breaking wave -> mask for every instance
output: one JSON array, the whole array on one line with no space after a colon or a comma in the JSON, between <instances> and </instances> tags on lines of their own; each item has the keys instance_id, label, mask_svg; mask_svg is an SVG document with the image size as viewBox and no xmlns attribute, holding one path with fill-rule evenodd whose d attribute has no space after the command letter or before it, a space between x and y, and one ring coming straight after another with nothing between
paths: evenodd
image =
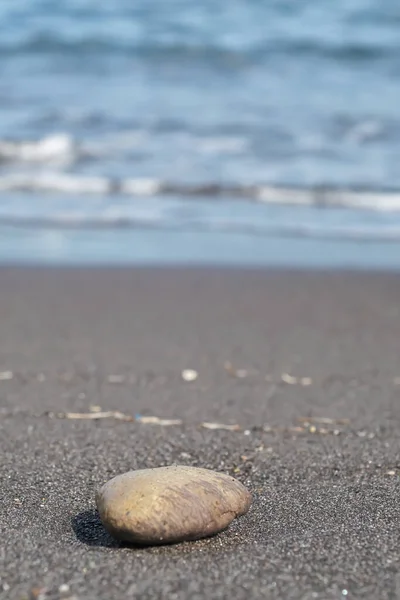
<instances>
[{"instance_id":1,"label":"breaking wave","mask_svg":"<svg viewBox=\"0 0 400 600\"><path fill-rule=\"evenodd\" d=\"M46 193L53 194L73 195L90 194L103 196L114 195L141 197L164 196L207 198L225 200L240 199L265 204L295 206L309 206L323 208L351 208L378 211L400 211L400 191L392 190L364 190L332 188L320 186L305 188L269 184L260 185L221 184L213 181L196 184L187 184L183 182L171 182L154 179L136 178L111 178L104 176L83 176L52 172L35 174L12 173L0 176L0 192Z\"/></svg>"}]
</instances>

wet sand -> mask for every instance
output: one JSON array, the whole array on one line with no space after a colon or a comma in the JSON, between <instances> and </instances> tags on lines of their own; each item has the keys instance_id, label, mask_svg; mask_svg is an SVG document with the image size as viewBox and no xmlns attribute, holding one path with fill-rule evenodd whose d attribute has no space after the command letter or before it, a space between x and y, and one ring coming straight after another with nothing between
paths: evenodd
<instances>
[{"instance_id":1,"label":"wet sand","mask_svg":"<svg viewBox=\"0 0 400 600\"><path fill-rule=\"evenodd\" d=\"M0 598L35 598L54 598L76 596L79 600L103 598L345 598L400 598L399 540L400 308L400 276L392 274L372 274L186 269L45 269L1 268L0 273L0 475L2 484ZM122 548L105 533L94 509L94 490L107 479L126 470L176 463L203 466L234 474L254 492L254 503L250 512L217 537L194 543L149 549ZM108 419L69 419L70 413L94 414L99 410L112 412ZM152 424L139 421L149 416L182 421L179 425ZM193 368L199 375L194 382L183 381L181 372ZM204 428L204 422L228 426L234 430Z\"/></svg>"}]
</instances>

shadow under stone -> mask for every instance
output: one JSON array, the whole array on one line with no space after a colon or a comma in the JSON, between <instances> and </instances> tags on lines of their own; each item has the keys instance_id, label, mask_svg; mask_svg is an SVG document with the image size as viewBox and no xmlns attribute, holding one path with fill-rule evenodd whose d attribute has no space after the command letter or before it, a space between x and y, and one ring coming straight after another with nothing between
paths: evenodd
<instances>
[{"instance_id":1,"label":"shadow under stone","mask_svg":"<svg viewBox=\"0 0 400 600\"><path fill-rule=\"evenodd\" d=\"M151 546L139 544L135 544L124 541L117 540L110 535L104 527L101 521L98 511L94 509L89 509L78 514L71 519L72 527L77 539L81 542L89 546L93 546L111 548L151 549Z\"/></svg>"},{"instance_id":2,"label":"shadow under stone","mask_svg":"<svg viewBox=\"0 0 400 600\"><path fill-rule=\"evenodd\" d=\"M71 519L73 529L76 536L79 541L89 546L97 546L111 548L119 548L122 544L112 537L105 529L101 521L97 510L93 509L81 512Z\"/></svg>"},{"instance_id":3,"label":"shadow under stone","mask_svg":"<svg viewBox=\"0 0 400 600\"><path fill-rule=\"evenodd\" d=\"M190 549L193 550L197 548L200 543L203 548L205 544L212 544L214 535L200 540L159 544L159 545L135 544L123 541L118 541L109 534L102 524L98 511L94 509L90 509L82 512L72 518L71 522L76 538L81 542L88 546L94 547L117 548L127 548L137 550L144 550L159 554L165 552L178 551L179 553L183 551L186 552Z\"/></svg>"}]
</instances>

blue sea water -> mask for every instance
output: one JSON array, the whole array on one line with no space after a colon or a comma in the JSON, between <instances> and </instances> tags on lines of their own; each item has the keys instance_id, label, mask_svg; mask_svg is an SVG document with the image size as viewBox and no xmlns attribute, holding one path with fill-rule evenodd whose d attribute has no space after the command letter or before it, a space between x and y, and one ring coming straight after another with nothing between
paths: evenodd
<instances>
[{"instance_id":1,"label":"blue sea water","mask_svg":"<svg viewBox=\"0 0 400 600\"><path fill-rule=\"evenodd\" d=\"M400 267L400 3L396 0L337 0L331 3L314 0L202 0L115 0L106 4L91 0L3 0L0 4L0 262L111 263L185 262L327 266Z\"/></svg>"}]
</instances>

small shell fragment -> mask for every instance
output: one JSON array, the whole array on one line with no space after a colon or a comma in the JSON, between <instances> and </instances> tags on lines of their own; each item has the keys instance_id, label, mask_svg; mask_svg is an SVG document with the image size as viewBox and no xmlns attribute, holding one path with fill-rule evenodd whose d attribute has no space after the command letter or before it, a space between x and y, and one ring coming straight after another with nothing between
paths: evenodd
<instances>
[{"instance_id":1,"label":"small shell fragment","mask_svg":"<svg viewBox=\"0 0 400 600\"><path fill-rule=\"evenodd\" d=\"M196 370L192 369L184 369L181 374L182 379L187 382L191 382L195 381L198 377L198 373Z\"/></svg>"},{"instance_id":2,"label":"small shell fragment","mask_svg":"<svg viewBox=\"0 0 400 600\"><path fill-rule=\"evenodd\" d=\"M307 417L298 417L297 420L304 424L310 423L325 424L325 425L332 424L336 424L347 425L351 422L347 419L343 418L337 419L338 418L320 417L316 417L309 416Z\"/></svg>"},{"instance_id":3,"label":"small shell fragment","mask_svg":"<svg viewBox=\"0 0 400 600\"><path fill-rule=\"evenodd\" d=\"M166 426L181 425L183 420L179 419L164 419L154 416L136 415L135 420L136 422L144 424L150 424L162 426Z\"/></svg>"},{"instance_id":4,"label":"small shell fragment","mask_svg":"<svg viewBox=\"0 0 400 600\"><path fill-rule=\"evenodd\" d=\"M125 414L118 411L107 411L103 412L77 413L68 412L66 413L58 413L57 418L74 419L91 420L102 419L113 418L117 420L130 421L135 421L134 417Z\"/></svg>"},{"instance_id":5,"label":"small shell fragment","mask_svg":"<svg viewBox=\"0 0 400 600\"><path fill-rule=\"evenodd\" d=\"M201 422L201 427L212 430L219 430L236 431L240 431L241 427L237 424L232 424L234 425L227 424L208 422L203 422L202 424Z\"/></svg>"},{"instance_id":6,"label":"small shell fragment","mask_svg":"<svg viewBox=\"0 0 400 600\"><path fill-rule=\"evenodd\" d=\"M305 387L308 386L312 385L312 378L310 377L299 377L293 376L288 373L282 373L281 378L282 381L290 385L297 385L297 384Z\"/></svg>"},{"instance_id":7,"label":"small shell fragment","mask_svg":"<svg viewBox=\"0 0 400 600\"><path fill-rule=\"evenodd\" d=\"M285 383L290 384L288 385L293 385L297 384L298 380L297 377L291 376L290 374L286 373L282 373L281 376L281 380Z\"/></svg>"},{"instance_id":8,"label":"small shell fragment","mask_svg":"<svg viewBox=\"0 0 400 600\"><path fill-rule=\"evenodd\" d=\"M0 372L0 381L7 381L13 379L13 372L11 371L2 371L4 372Z\"/></svg>"}]
</instances>

